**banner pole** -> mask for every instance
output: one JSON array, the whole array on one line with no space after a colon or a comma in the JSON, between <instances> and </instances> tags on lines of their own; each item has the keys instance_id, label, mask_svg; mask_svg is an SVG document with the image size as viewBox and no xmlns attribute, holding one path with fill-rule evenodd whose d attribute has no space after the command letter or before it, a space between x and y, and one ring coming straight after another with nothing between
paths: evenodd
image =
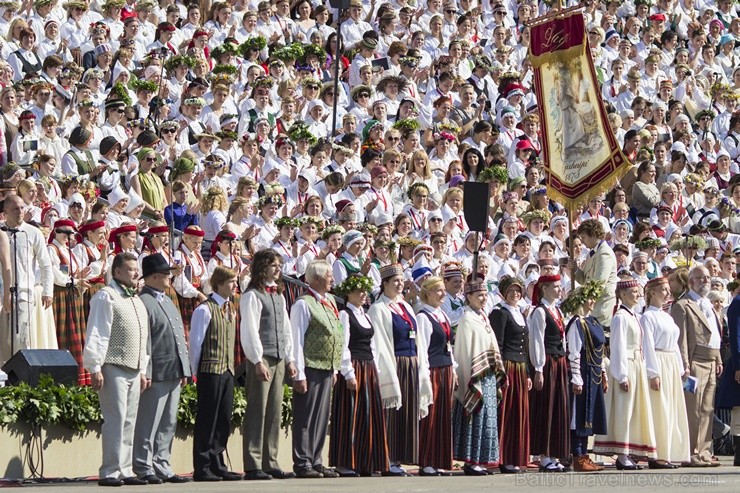
<instances>
[{"instance_id":1,"label":"banner pole","mask_svg":"<svg viewBox=\"0 0 740 493\"><path fill-rule=\"evenodd\" d=\"M575 256L574 240L573 239L575 230L574 229L574 212L573 208L574 204L571 200L568 208L569 230L569 235L568 239L569 245L568 249L572 263L574 267L570 273L571 291L575 290L575 273L578 268L577 264L577 260Z\"/></svg>"}]
</instances>

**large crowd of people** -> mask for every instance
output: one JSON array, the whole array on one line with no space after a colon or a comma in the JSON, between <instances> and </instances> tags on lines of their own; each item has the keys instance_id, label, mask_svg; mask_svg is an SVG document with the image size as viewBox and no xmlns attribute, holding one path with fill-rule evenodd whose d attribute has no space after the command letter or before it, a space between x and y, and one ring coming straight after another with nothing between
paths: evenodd
<instances>
[{"instance_id":1,"label":"large crowd of people","mask_svg":"<svg viewBox=\"0 0 740 493\"><path fill-rule=\"evenodd\" d=\"M100 485L186 482L168 463L181 384L195 380L198 393L192 476L197 481L407 474L404 465L418 465L420 475L447 475L459 460L466 475L522 472L535 463L541 472L600 471L588 452L615 457L618 470L719 465L712 442L719 409L733 410L718 434L733 436L736 466L740 465L740 303L736 270L740 234L740 8L731 0L586 1L582 4L586 36L608 122L630 168L609 191L570 211L549 197L539 115L528 51L532 21L577 2L506 0L351 0L343 11L318 1L26 0L0 2L0 153L3 230L0 235L3 294L0 364L22 348L68 349L79 365L78 382L98 390L104 421ZM229 434L235 372L245 371L244 474L227 470L223 456ZM293 386L292 471L283 471L276 459L284 381ZM466 182L488 183L489 204L469 213L488 218L485 232L470 231L464 211ZM327 435L329 464L322 462Z\"/></svg>"}]
</instances>

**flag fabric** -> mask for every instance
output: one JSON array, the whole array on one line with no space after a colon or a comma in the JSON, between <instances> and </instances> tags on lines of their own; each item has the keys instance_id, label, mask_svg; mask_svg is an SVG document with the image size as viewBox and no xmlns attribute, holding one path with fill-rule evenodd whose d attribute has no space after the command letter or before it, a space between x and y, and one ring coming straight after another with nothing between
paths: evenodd
<instances>
[{"instance_id":1,"label":"flag fabric","mask_svg":"<svg viewBox=\"0 0 740 493\"><path fill-rule=\"evenodd\" d=\"M598 81L586 37L585 22L581 10L556 14L540 23L535 23L531 29L530 57L534 73L533 84L537 99L542 131L542 156L545 167L548 171L547 184L549 196L572 211L585 204L594 197L611 189L630 167L630 163L622 152L610 127L600 93Z\"/></svg>"}]
</instances>

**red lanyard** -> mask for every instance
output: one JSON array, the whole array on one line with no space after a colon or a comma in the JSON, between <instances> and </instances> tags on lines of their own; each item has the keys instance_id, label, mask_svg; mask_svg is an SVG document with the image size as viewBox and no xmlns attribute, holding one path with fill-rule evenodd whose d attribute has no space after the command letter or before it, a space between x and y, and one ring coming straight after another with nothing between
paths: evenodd
<instances>
[{"instance_id":1,"label":"red lanyard","mask_svg":"<svg viewBox=\"0 0 740 493\"><path fill-rule=\"evenodd\" d=\"M339 314L337 308L324 297L321 297L312 291L310 291L310 292L319 303L326 308L330 309L337 319L339 318Z\"/></svg>"},{"instance_id":2,"label":"red lanyard","mask_svg":"<svg viewBox=\"0 0 740 493\"><path fill-rule=\"evenodd\" d=\"M451 327L449 322L447 319L446 315L444 316L444 320L440 320L435 314L430 312L430 315L440 324L443 329L444 333L445 333L447 342L451 342Z\"/></svg>"},{"instance_id":3,"label":"red lanyard","mask_svg":"<svg viewBox=\"0 0 740 493\"><path fill-rule=\"evenodd\" d=\"M421 218L417 218L416 213L415 215L413 207L409 209L409 211L412 219L414 223L415 229L419 230L422 229L422 225L424 218L423 214L419 210L419 217Z\"/></svg>"},{"instance_id":4,"label":"red lanyard","mask_svg":"<svg viewBox=\"0 0 740 493\"><path fill-rule=\"evenodd\" d=\"M548 308L545 309L550 313L550 314L555 321L558 328L562 337L563 333L564 335L564 330L562 318L557 308L556 307L554 311Z\"/></svg>"},{"instance_id":5,"label":"red lanyard","mask_svg":"<svg viewBox=\"0 0 740 493\"><path fill-rule=\"evenodd\" d=\"M410 317L402 304L398 304L396 309L393 304L389 304L390 308L393 312L402 317L405 322L409 325L409 331L414 333L415 327Z\"/></svg>"},{"instance_id":6,"label":"red lanyard","mask_svg":"<svg viewBox=\"0 0 740 493\"><path fill-rule=\"evenodd\" d=\"M383 210L387 212L387 201L382 191L379 191L373 188L373 192L375 193L376 197L379 201L383 203Z\"/></svg>"},{"instance_id":7,"label":"red lanyard","mask_svg":"<svg viewBox=\"0 0 740 493\"><path fill-rule=\"evenodd\" d=\"M304 193L298 192L298 203L301 204L306 200L307 194L308 193Z\"/></svg>"},{"instance_id":8,"label":"red lanyard","mask_svg":"<svg viewBox=\"0 0 740 493\"><path fill-rule=\"evenodd\" d=\"M282 240L278 240L278 243L282 249L285 253L288 258L292 258L292 255L290 251L286 248L282 242Z\"/></svg>"}]
</instances>

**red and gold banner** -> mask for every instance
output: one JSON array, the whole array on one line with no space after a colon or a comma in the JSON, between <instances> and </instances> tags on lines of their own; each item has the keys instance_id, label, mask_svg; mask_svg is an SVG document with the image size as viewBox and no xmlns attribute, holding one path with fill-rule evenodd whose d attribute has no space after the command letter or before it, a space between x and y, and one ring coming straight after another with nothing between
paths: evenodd
<instances>
[{"instance_id":1,"label":"red and gold banner","mask_svg":"<svg viewBox=\"0 0 740 493\"><path fill-rule=\"evenodd\" d=\"M547 184L550 197L572 210L585 204L594 196L608 191L631 165L622 153L608 122L607 115L600 96L599 86L587 42L583 14L578 10L574 12L556 14L543 22L535 22L531 29L530 59L534 70L534 89L537 97L542 133L543 161L548 172Z\"/></svg>"}]
</instances>

